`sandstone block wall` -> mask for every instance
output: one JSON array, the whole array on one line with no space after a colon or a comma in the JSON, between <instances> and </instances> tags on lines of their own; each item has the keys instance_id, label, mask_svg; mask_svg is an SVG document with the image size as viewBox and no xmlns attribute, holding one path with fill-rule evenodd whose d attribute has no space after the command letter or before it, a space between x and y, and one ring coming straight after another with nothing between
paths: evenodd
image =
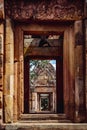
<instances>
[{"instance_id":1,"label":"sandstone block wall","mask_svg":"<svg viewBox=\"0 0 87 130\"><path fill-rule=\"evenodd\" d=\"M17 110L15 106L14 105L14 101L17 103L17 98L15 101L14 99L16 98L16 89L21 86L22 82L22 74L19 73L24 70L21 70L22 67L17 66L18 67L21 69L18 72L20 75L19 80L21 80L20 85L15 88L16 86L14 85L14 38L13 25L11 19L12 18L14 18L16 20L20 19L21 20L27 20L27 18L32 18L32 16L34 16L32 20L34 20L34 18L38 18L40 20L53 20L55 17L55 21L64 18L62 19L64 20L72 20L72 16L73 18L73 20L77 20L81 18L82 18L83 14L82 13L82 3L81 5L80 3L81 7L80 9L80 5L77 10L76 8L78 4L78 1L77 0L76 5L73 2L74 6L73 6L75 11L74 11L76 15L74 17L72 7L71 9L69 5L68 7L67 4L63 5L65 3L67 3L67 1L62 3L61 7L63 7L59 10L64 14L61 17L58 13L59 4L61 3L61 0L60 1L56 0L56 2L60 2L58 4L58 6L55 6L53 15L52 18L49 14L50 10L46 15L46 12L44 10L45 6L41 6L40 8L42 9L40 14L40 9L36 11L38 12L37 15L32 13L36 12L32 5L28 7L28 10L30 10L31 15L26 12L27 10L25 7L23 11L22 9L23 4L21 2L21 12L18 11L20 10L16 10L17 8L18 7L14 5L17 4L13 1L13 9L11 5L9 9L9 0L8 0L6 10L7 8L7 14L10 19L6 17L6 26L3 25L3 22L1 22L3 20L4 16L4 0L0 0L0 106L1 114L2 116L2 109L3 103L2 105L3 98L3 94L4 96L4 115L5 119L4 119L6 123L11 122L9 123L13 122L14 106L16 112L14 113L17 113ZM83 47L82 45L84 44L83 41L79 40L79 41L77 40L75 44L80 44L75 46L75 54L76 58L75 65L77 65L75 69L76 70L75 75L76 76L75 83L75 102L76 104L75 109L76 107L75 115L79 123L81 120L79 119L82 119L83 121L84 116L84 112L83 108L85 107L84 101L84 97L83 74L83 59L82 51ZM86 31L85 29L85 39L86 47L85 51L86 57L86 76L85 74L86 82L85 86L86 90L85 92L86 98L86 110L87 108L87 66L87 24L87 19L85 22ZM70 60L69 66L72 66L70 67L72 74L73 72L73 65L72 61L73 53L72 55L70 50L68 57L69 56L71 58L66 60ZM69 19L66 17L62 17L65 16L65 10L63 13L61 9L65 9L66 11L66 16L68 14ZM85 7L85 15L86 17L87 8L86 4ZM22 93L21 96L19 94L19 99L18 100L22 99ZM46 19L42 19L46 17L48 13L48 18ZM73 86L73 83L71 79L71 86ZM71 100L71 104L72 104L72 98L68 99ZM42 16L42 12L44 15L44 17L43 18ZM70 49L72 50L73 43ZM19 58L21 64L22 62L20 57L20 59ZM4 94L3 93L3 85L4 87ZM18 80L18 78L16 74L16 79ZM68 75L68 80L70 77L70 75ZM5 35L4 32L4 28L5 26ZM3 84L3 79L4 81L4 86ZM4 40L4 36L5 38L5 43ZM67 82L68 82L69 85L69 79ZM56 4L52 1L54 4L54 5ZM26 13L24 13L22 12L24 11ZM18 46L16 46L15 51L17 47ZM4 58L4 54L5 52L5 56ZM66 7L67 8L62 8L64 7ZM35 17L38 16L39 14L39 17ZM5 51L3 51L4 49L5 48ZM15 64L15 69L16 67L16 65ZM67 12L69 10L71 11ZM22 41L22 39L19 40ZM21 48L21 46L18 47ZM21 51L19 52L20 54L21 52ZM23 64L19 65L22 66L22 65ZM53 8L53 3L52 6ZM12 8L12 13L11 11ZM26 16L24 15L25 14L26 14ZM21 53L20 55L21 58ZM17 71L15 72L16 73L17 73ZM21 110L20 106L19 107ZM10 15L9 13L10 11ZM23 14L23 18L22 16ZM14 91L15 89L15 93Z\"/></svg>"},{"instance_id":2,"label":"sandstone block wall","mask_svg":"<svg viewBox=\"0 0 87 130\"><path fill-rule=\"evenodd\" d=\"M3 102L2 104L3 100L3 64L4 54L4 50L3 52L4 48L4 46L3 39L4 41L3 32L3 24L1 24L0 27L0 120L2 117L2 110Z\"/></svg>"},{"instance_id":3,"label":"sandstone block wall","mask_svg":"<svg viewBox=\"0 0 87 130\"><path fill-rule=\"evenodd\" d=\"M3 72L4 74L3 69L4 55L4 21L3 23L4 17L4 0L0 0L0 123L2 120L2 110L3 102L2 104L3 100Z\"/></svg>"}]
</instances>

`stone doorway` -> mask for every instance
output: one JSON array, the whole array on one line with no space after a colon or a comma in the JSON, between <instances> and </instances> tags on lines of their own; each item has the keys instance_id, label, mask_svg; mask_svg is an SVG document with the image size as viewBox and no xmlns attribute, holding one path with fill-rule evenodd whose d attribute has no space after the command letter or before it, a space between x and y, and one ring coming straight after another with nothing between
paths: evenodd
<instances>
[{"instance_id":1,"label":"stone doorway","mask_svg":"<svg viewBox=\"0 0 87 130\"><path fill-rule=\"evenodd\" d=\"M45 94L47 93L41 93L37 96L39 96L39 110L42 112L50 111L50 106L52 109L52 107L50 102L52 102L53 105L53 102L51 101L52 97L50 94L50 93Z\"/></svg>"},{"instance_id":2,"label":"stone doorway","mask_svg":"<svg viewBox=\"0 0 87 130\"><path fill-rule=\"evenodd\" d=\"M63 34L59 35L58 34L53 35L48 33L48 35L40 35L32 34L34 35L26 34L25 32L24 37L24 78L24 113L63 113L64 110L63 105L64 107L63 92L63 54L62 50L63 44ZM60 77L59 75L60 72Z\"/></svg>"},{"instance_id":3,"label":"stone doorway","mask_svg":"<svg viewBox=\"0 0 87 130\"><path fill-rule=\"evenodd\" d=\"M83 20L82 22L83 16L83 2L79 0L80 1L69 2L65 0L61 2L50 0L52 1L48 2L42 0L41 2L37 1L28 1L26 2L22 0L21 2L13 1L10 5L10 0L6 0L5 3L5 14L6 18L5 25L3 22L3 24L5 28L4 32L5 36L4 35L5 41L5 48L4 46L5 52L5 56L4 54L5 60L5 72L3 72L4 76L4 83L3 96L4 108L3 110L5 122L16 122L20 119L21 115L25 113L25 108L26 100L27 98L29 102L28 96L28 94L26 99L24 95L25 91L24 92L25 87L24 70L26 68L24 65L25 63L23 46L24 36L25 33L29 32L30 35L44 35L46 36L52 34L52 35L56 34L61 34L64 36L63 45L63 68L63 77L63 102L63 107L64 113L68 119L79 122L83 122L83 115L86 113L84 112L85 106L85 96L84 92L85 92L83 71L83 62L82 58L84 59L82 53L84 49L83 45L84 41L79 42L78 38L76 36L80 31L81 35L83 35L83 31L82 30L84 22ZM39 44L39 47L50 47L49 43L42 40L43 41L40 42L44 44ZM59 102L60 97L58 97L61 94L57 94L57 102L56 101L57 106L61 106L61 102ZM57 112L60 113L60 109L57 109ZM58 84L59 82L56 85L60 86L62 86ZM40 95L37 97L42 98ZM7 71L11 69L11 72ZM56 6L57 4L58 2L58 7ZM60 76L58 78L60 81ZM61 93L61 89L59 89L60 91ZM28 110L30 109L26 107ZM39 106L41 106L40 103ZM73 6L73 11L72 9ZM26 65L27 67L27 62ZM58 65L57 68L59 67Z\"/></svg>"},{"instance_id":4,"label":"stone doorway","mask_svg":"<svg viewBox=\"0 0 87 130\"><path fill-rule=\"evenodd\" d=\"M59 113L65 114L67 118L73 119L74 117L74 98L75 98L73 94L74 88L74 59L73 61L74 53L73 34L73 23L71 29L71 23L68 24L68 23L56 25L52 23L52 25L50 22L50 26L48 23L40 23L32 24L34 23L26 24L27 25L16 23L15 26L15 40L14 49L15 55L14 53L15 59L15 93L14 97L15 101L14 104L16 107L14 110L14 115L16 116L17 120L21 118L21 114L23 117L26 116L29 112L29 65L29 61L32 59L36 59L36 60L40 59L44 60L49 59L55 59L56 61L56 79L57 77L56 84L56 94L56 104L54 113L61 114ZM53 41L49 42L50 41L48 40L53 40L51 36L57 37L57 42L61 43L62 41L62 44L58 44L54 46L54 42ZM33 44L27 48L27 40L29 39L32 43L32 38L33 40ZM37 94L41 93L42 95L42 91L38 91ZM38 41L36 42L35 43L35 38ZM26 44L26 45L24 45L24 41ZM25 87L25 83L26 85L28 87ZM48 91L45 91L45 95L46 93ZM40 102L39 105L40 107Z\"/></svg>"}]
</instances>

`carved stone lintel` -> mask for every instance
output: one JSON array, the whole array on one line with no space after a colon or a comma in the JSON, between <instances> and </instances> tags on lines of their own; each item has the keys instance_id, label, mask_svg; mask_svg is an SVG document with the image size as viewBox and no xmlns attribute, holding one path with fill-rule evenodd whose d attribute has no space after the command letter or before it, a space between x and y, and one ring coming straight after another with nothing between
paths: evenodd
<instances>
[{"instance_id":1,"label":"carved stone lintel","mask_svg":"<svg viewBox=\"0 0 87 130\"><path fill-rule=\"evenodd\" d=\"M81 0L70 1L66 0L52 0L48 1L44 0L38 1L40 0L32 1L23 1L25 0L18 1L12 0L10 3L10 0L6 0L5 3L5 8L6 12L5 10L7 16L13 19L18 20L26 20L30 19L37 20L73 20L82 18L83 14L83 1Z\"/></svg>"}]
</instances>

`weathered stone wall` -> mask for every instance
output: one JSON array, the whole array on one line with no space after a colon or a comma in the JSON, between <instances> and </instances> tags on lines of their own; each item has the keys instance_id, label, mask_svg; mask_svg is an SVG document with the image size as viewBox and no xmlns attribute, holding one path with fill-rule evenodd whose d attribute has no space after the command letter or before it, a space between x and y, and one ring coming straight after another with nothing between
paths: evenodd
<instances>
[{"instance_id":1,"label":"weathered stone wall","mask_svg":"<svg viewBox=\"0 0 87 130\"><path fill-rule=\"evenodd\" d=\"M84 36L85 34L85 55L86 57L85 56L86 62L86 74L85 72L86 76L86 78L85 82L86 80L85 84L86 88L85 92L86 98L86 118L87 116L87 3L86 1L85 8L85 16L86 18L84 24L85 24L84 28L85 26L84 32L85 32Z\"/></svg>"},{"instance_id":2,"label":"weathered stone wall","mask_svg":"<svg viewBox=\"0 0 87 130\"><path fill-rule=\"evenodd\" d=\"M85 120L85 90L84 77L85 79L84 72L84 63L83 52L84 44L83 29L82 27L83 23L80 19L80 21L76 21L75 24L75 116L76 122L84 122Z\"/></svg>"},{"instance_id":3,"label":"weathered stone wall","mask_svg":"<svg viewBox=\"0 0 87 130\"><path fill-rule=\"evenodd\" d=\"M4 26L3 22L4 14L4 0L1 0L0 3L0 122L2 118L2 110L3 102L2 104L3 98L3 68L4 64L3 66L4 52Z\"/></svg>"},{"instance_id":4,"label":"weathered stone wall","mask_svg":"<svg viewBox=\"0 0 87 130\"><path fill-rule=\"evenodd\" d=\"M85 13L84 11L85 16L84 25L84 29L83 27L84 32L85 44L84 48L86 49L84 49L85 53L84 51L85 57L85 95L86 103L85 101L86 107L86 122L87 120L87 0L85 0L86 1L85 4L85 8L84 9Z\"/></svg>"},{"instance_id":5,"label":"weathered stone wall","mask_svg":"<svg viewBox=\"0 0 87 130\"><path fill-rule=\"evenodd\" d=\"M6 0L5 3L6 15L11 18L17 20L46 20L46 21L49 20L55 21L56 20L72 20L81 19L83 16L83 1L81 0L70 1L66 0L54 0L56 1L52 0L48 1L44 0L27 1L21 0L21 3L20 1L16 1L12 0L10 3L10 0Z\"/></svg>"},{"instance_id":6,"label":"weathered stone wall","mask_svg":"<svg viewBox=\"0 0 87 130\"><path fill-rule=\"evenodd\" d=\"M2 102L3 98L2 99L3 95L3 63L4 53L3 48L4 50L3 46L4 48L3 35L3 24L1 24L0 27L0 117L1 115L0 119L2 116L2 106L3 106Z\"/></svg>"},{"instance_id":7,"label":"weathered stone wall","mask_svg":"<svg viewBox=\"0 0 87 130\"><path fill-rule=\"evenodd\" d=\"M5 67L4 70L4 96L3 94L4 98L3 96L4 108L4 118L5 122L12 122L13 120L13 102L14 86L14 44L13 35L13 31L12 24L10 19L6 19L6 24L5 33L6 31L5 36L5 52L4 50L5 54L5 60L4 64L5 62L4 67Z\"/></svg>"},{"instance_id":8,"label":"weathered stone wall","mask_svg":"<svg viewBox=\"0 0 87 130\"><path fill-rule=\"evenodd\" d=\"M19 31L17 27L15 34L16 35L18 35L17 39L15 39L15 46L14 43L14 39L13 26L12 22L8 17L12 19L21 21L32 20L36 20L45 21L43 20L49 21L70 20L77 20L82 18L83 16L83 2L84 1L80 0L69 2L66 0L61 1L55 0L51 0L51 2L43 1L40 2L37 0L37 2L25 2L21 0L21 2L12 0L12 3L10 0L6 0L5 6L6 16L6 24L5 33L6 31L5 38L5 57L4 84L4 120L6 123L13 122L13 121L16 116L16 122L19 113L23 112L22 106L23 107L23 55L23 29L22 32L20 28ZM65 40L64 47L66 49L64 53L64 63L65 61L64 67L66 66L65 71L64 69L65 81L66 86L65 90L69 90L66 93L66 99L64 99L66 104L65 104L67 109L66 112L69 116L73 116L74 112L74 106L75 108L75 121L78 122L83 122L85 117L85 113L84 109L85 109L84 97L83 68L83 44L82 21L78 21L80 22L75 22L75 58L74 55L74 49L73 42L74 38L72 30L72 27L69 27L68 30L66 29ZM14 89L14 65L15 67L15 92ZM15 66L14 63L14 48L16 52L16 53L15 56L16 54ZM74 95L75 97L75 106L73 105L74 103ZM75 59L75 67L74 64L74 57ZM74 68L75 70L75 77L74 76ZM47 26L43 31L45 30L46 32ZM63 29L63 25L61 25L61 26ZM75 81L74 83L74 77ZM37 32L37 27L36 30ZM74 89L75 86L75 91ZM12 116L14 115L15 117Z\"/></svg>"},{"instance_id":9,"label":"weathered stone wall","mask_svg":"<svg viewBox=\"0 0 87 130\"><path fill-rule=\"evenodd\" d=\"M86 56L85 54L86 58L85 56L86 60L86 77L85 84L86 88L85 92L86 98L86 112L87 110L87 20L85 20L85 52ZM86 116L87 118L87 115Z\"/></svg>"}]
</instances>

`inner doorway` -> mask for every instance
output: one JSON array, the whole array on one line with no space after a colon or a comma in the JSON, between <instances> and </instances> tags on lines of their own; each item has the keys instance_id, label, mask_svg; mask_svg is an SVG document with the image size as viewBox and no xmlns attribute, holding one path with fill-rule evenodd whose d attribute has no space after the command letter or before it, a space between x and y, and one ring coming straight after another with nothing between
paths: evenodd
<instances>
[{"instance_id":1,"label":"inner doorway","mask_svg":"<svg viewBox=\"0 0 87 130\"><path fill-rule=\"evenodd\" d=\"M48 59L50 60L45 59L45 60L38 59L40 60L36 60L32 59L34 60L29 60L29 69L30 67L29 74L29 78L30 82L29 87L29 113L36 113L34 112L44 113L48 112L49 113L56 112L56 60Z\"/></svg>"},{"instance_id":2,"label":"inner doorway","mask_svg":"<svg viewBox=\"0 0 87 130\"><path fill-rule=\"evenodd\" d=\"M63 113L64 111L63 89L63 49L63 33L62 35L46 34L47 35L38 34L26 33L25 31L24 36L24 113ZM55 68L54 66L51 62L55 62ZM41 66L39 65L40 63L41 65ZM35 71L36 73L33 72ZM52 73L50 72L53 71ZM33 67L32 65L33 63ZM33 80L32 78L33 76Z\"/></svg>"},{"instance_id":3,"label":"inner doorway","mask_svg":"<svg viewBox=\"0 0 87 130\"><path fill-rule=\"evenodd\" d=\"M48 93L49 94L43 93L45 94L42 93L40 94L39 95L39 100L40 98L39 105L39 110L42 111L50 111L50 105L51 107L50 102L50 94Z\"/></svg>"}]
</instances>

